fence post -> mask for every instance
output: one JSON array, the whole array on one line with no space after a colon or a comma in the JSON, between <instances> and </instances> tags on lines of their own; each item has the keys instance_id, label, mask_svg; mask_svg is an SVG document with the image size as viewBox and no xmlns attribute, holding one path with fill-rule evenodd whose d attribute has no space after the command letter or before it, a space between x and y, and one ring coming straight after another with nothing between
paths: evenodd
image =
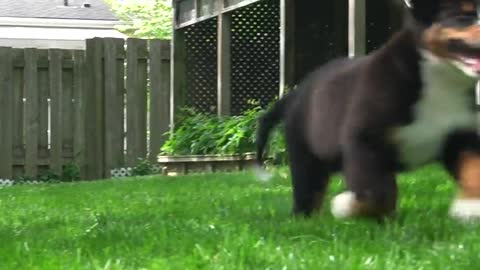
<instances>
[{"instance_id":1,"label":"fence post","mask_svg":"<svg viewBox=\"0 0 480 270\"><path fill-rule=\"evenodd\" d=\"M25 65L24 56L25 54L24 49L13 49L13 59L14 63L13 78L13 159L14 165L20 165L24 166L25 162L25 128L24 124L25 120L25 108L24 104L25 86L25 71L24 73ZM17 174L14 166L13 175Z\"/></svg>"},{"instance_id":2,"label":"fence post","mask_svg":"<svg viewBox=\"0 0 480 270\"><path fill-rule=\"evenodd\" d=\"M41 160L42 164L46 164L45 162L49 157L49 137L48 133L49 117L49 101L48 103L50 87L49 68L49 59L48 50L38 50L38 61L39 65L38 70L38 81L39 103L39 151L38 149L39 160Z\"/></svg>"},{"instance_id":3,"label":"fence post","mask_svg":"<svg viewBox=\"0 0 480 270\"><path fill-rule=\"evenodd\" d=\"M73 68L74 76L74 87L73 91L74 105L74 138L73 155L76 163L80 170L80 176L83 180L87 178L86 165L86 134L85 130L86 126L86 91L87 91L86 87L88 79L85 66L85 51L74 51L74 64Z\"/></svg>"},{"instance_id":4,"label":"fence post","mask_svg":"<svg viewBox=\"0 0 480 270\"><path fill-rule=\"evenodd\" d=\"M104 126L104 87L103 80L104 76L103 53L103 44L101 38L87 39L86 45L87 51L87 80L88 84L86 94L86 127L85 131L86 141L86 161L87 179L96 179L104 177Z\"/></svg>"},{"instance_id":5,"label":"fence post","mask_svg":"<svg viewBox=\"0 0 480 270\"><path fill-rule=\"evenodd\" d=\"M147 112L147 49L145 40L131 38L127 40L127 127L127 166L134 166L137 162L138 158L146 158L146 146L147 136L146 137Z\"/></svg>"},{"instance_id":6,"label":"fence post","mask_svg":"<svg viewBox=\"0 0 480 270\"><path fill-rule=\"evenodd\" d=\"M165 142L168 137L164 134L169 131L170 111L170 41L166 40L150 40L150 55L149 59L150 67L149 73L150 83L150 147L149 160L152 162L156 162L161 147Z\"/></svg>"},{"instance_id":7,"label":"fence post","mask_svg":"<svg viewBox=\"0 0 480 270\"><path fill-rule=\"evenodd\" d=\"M62 105L61 116L62 122L61 158L60 160L62 164L61 166L74 161L73 158L73 147L74 135L73 131L74 127L74 114L73 93L74 89L73 68L72 58L73 56L73 50L62 50Z\"/></svg>"},{"instance_id":8,"label":"fence post","mask_svg":"<svg viewBox=\"0 0 480 270\"><path fill-rule=\"evenodd\" d=\"M25 172L27 176L33 177L37 177L38 171L38 132L39 128L38 101L38 80L37 71L38 73L37 64L37 49L25 49L25 65L24 70L25 90L26 104L25 102L26 122L25 131L26 143Z\"/></svg>"},{"instance_id":9,"label":"fence post","mask_svg":"<svg viewBox=\"0 0 480 270\"><path fill-rule=\"evenodd\" d=\"M295 13L295 0L280 0L280 22L281 26L280 35L280 83L279 96L284 96L286 88L293 86L295 79ZM340 0L335 2L341 2Z\"/></svg>"},{"instance_id":10,"label":"fence post","mask_svg":"<svg viewBox=\"0 0 480 270\"><path fill-rule=\"evenodd\" d=\"M124 166L124 95L125 91L124 86L124 58L125 54L124 45L124 40L120 39L106 38L104 44L105 68L105 156L105 173L106 177L110 177L110 169L117 168Z\"/></svg>"},{"instance_id":11,"label":"fence post","mask_svg":"<svg viewBox=\"0 0 480 270\"><path fill-rule=\"evenodd\" d=\"M348 37L349 45L349 57L354 57L366 54L366 0L348 0L349 6L349 18L348 27L349 39Z\"/></svg>"},{"instance_id":12,"label":"fence post","mask_svg":"<svg viewBox=\"0 0 480 270\"><path fill-rule=\"evenodd\" d=\"M62 145L63 138L62 115L63 92L62 75L62 61L63 55L61 50L57 49L51 49L49 52L50 64L49 62L50 85L51 109L51 142L50 163L50 167L53 172L60 175L62 171Z\"/></svg>"},{"instance_id":13,"label":"fence post","mask_svg":"<svg viewBox=\"0 0 480 270\"><path fill-rule=\"evenodd\" d=\"M0 47L0 125L0 178L12 178L13 174L13 132L13 63L12 48Z\"/></svg>"}]
</instances>

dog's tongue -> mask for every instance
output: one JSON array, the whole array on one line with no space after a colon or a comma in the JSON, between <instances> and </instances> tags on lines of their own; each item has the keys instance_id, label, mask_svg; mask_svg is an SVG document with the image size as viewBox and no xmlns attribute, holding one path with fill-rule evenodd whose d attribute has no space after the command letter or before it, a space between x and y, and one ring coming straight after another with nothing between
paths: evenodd
<instances>
[{"instance_id":1,"label":"dog's tongue","mask_svg":"<svg viewBox=\"0 0 480 270\"><path fill-rule=\"evenodd\" d=\"M476 64L472 65L472 67L476 72L480 72L480 59L475 59L475 63Z\"/></svg>"},{"instance_id":2,"label":"dog's tongue","mask_svg":"<svg viewBox=\"0 0 480 270\"><path fill-rule=\"evenodd\" d=\"M464 62L476 72L479 72L480 74L480 58L466 58L468 59L464 59Z\"/></svg>"}]
</instances>

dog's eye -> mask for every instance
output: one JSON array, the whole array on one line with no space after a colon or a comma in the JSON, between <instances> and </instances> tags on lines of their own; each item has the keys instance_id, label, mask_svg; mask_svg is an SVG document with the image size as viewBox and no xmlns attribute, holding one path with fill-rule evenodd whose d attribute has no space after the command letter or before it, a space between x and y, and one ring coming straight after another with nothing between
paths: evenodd
<instances>
[{"instance_id":1,"label":"dog's eye","mask_svg":"<svg viewBox=\"0 0 480 270\"><path fill-rule=\"evenodd\" d=\"M456 16L455 19L456 22L462 25L467 25L472 24L476 22L478 18L475 16L463 15L459 15L461 16Z\"/></svg>"},{"instance_id":2,"label":"dog's eye","mask_svg":"<svg viewBox=\"0 0 480 270\"><path fill-rule=\"evenodd\" d=\"M467 27L472 25L476 23L479 19L477 15L476 14L468 13L464 13L460 14L445 14L443 19L440 18L442 22L443 25L451 27Z\"/></svg>"}]
</instances>

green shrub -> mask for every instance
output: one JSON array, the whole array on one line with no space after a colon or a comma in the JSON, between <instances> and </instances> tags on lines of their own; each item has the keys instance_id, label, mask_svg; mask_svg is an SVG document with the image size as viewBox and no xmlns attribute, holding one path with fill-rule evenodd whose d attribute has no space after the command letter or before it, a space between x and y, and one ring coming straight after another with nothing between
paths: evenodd
<instances>
[{"instance_id":1,"label":"green shrub","mask_svg":"<svg viewBox=\"0 0 480 270\"><path fill-rule=\"evenodd\" d=\"M80 168L75 163L71 162L63 166L62 171L60 175L54 172L50 169L43 171L39 172L39 174L35 177L30 176L26 175L21 175L16 177L15 180L19 182L35 181L44 182L61 182L59 181L67 182L76 181L80 180Z\"/></svg>"},{"instance_id":2,"label":"green shrub","mask_svg":"<svg viewBox=\"0 0 480 270\"><path fill-rule=\"evenodd\" d=\"M147 159L139 159L139 160L138 164L134 167L132 169L131 175L134 176L145 176L149 175L158 174L159 172L159 168L157 167Z\"/></svg>"},{"instance_id":3,"label":"green shrub","mask_svg":"<svg viewBox=\"0 0 480 270\"><path fill-rule=\"evenodd\" d=\"M79 166L74 163L68 163L63 167L61 179L59 180L66 181L75 181L80 180L80 170Z\"/></svg>"},{"instance_id":4,"label":"green shrub","mask_svg":"<svg viewBox=\"0 0 480 270\"><path fill-rule=\"evenodd\" d=\"M161 149L161 154L166 155L197 155L220 154L240 154L250 152L255 152L255 147L257 124L258 118L266 111L259 106L257 102L250 101L251 107L239 115L226 117L220 117L207 113L199 112L191 108L185 108L181 110L176 130L170 134L170 138L166 142ZM268 157L270 162L276 163L286 163L286 150L284 137L280 126L274 130L271 135L268 147Z\"/></svg>"},{"instance_id":5,"label":"green shrub","mask_svg":"<svg viewBox=\"0 0 480 270\"><path fill-rule=\"evenodd\" d=\"M271 133L269 142L267 146L267 162L274 164L288 164L288 158L286 144L285 137L283 133L283 126L280 126Z\"/></svg>"}]
</instances>

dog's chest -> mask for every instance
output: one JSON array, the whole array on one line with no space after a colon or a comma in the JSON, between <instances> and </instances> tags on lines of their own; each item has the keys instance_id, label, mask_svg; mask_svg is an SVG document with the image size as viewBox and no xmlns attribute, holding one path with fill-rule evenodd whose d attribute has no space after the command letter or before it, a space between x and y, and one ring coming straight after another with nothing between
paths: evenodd
<instances>
[{"instance_id":1,"label":"dog's chest","mask_svg":"<svg viewBox=\"0 0 480 270\"><path fill-rule=\"evenodd\" d=\"M431 161L439 155L449 134L456 129L471 128L475 128L475 115L470 105L471 102L469 92L470 89L459 89L465 85L452 75L448 73L444 74L441 72L438 73L427 68L423 73L424 79L424 86L421 93L421 97L413 107L414 120L409 124L400 128L396 129L394 136L398 152L401 162L409 167L417 166Z\"/></svg>"}]
</instances>

